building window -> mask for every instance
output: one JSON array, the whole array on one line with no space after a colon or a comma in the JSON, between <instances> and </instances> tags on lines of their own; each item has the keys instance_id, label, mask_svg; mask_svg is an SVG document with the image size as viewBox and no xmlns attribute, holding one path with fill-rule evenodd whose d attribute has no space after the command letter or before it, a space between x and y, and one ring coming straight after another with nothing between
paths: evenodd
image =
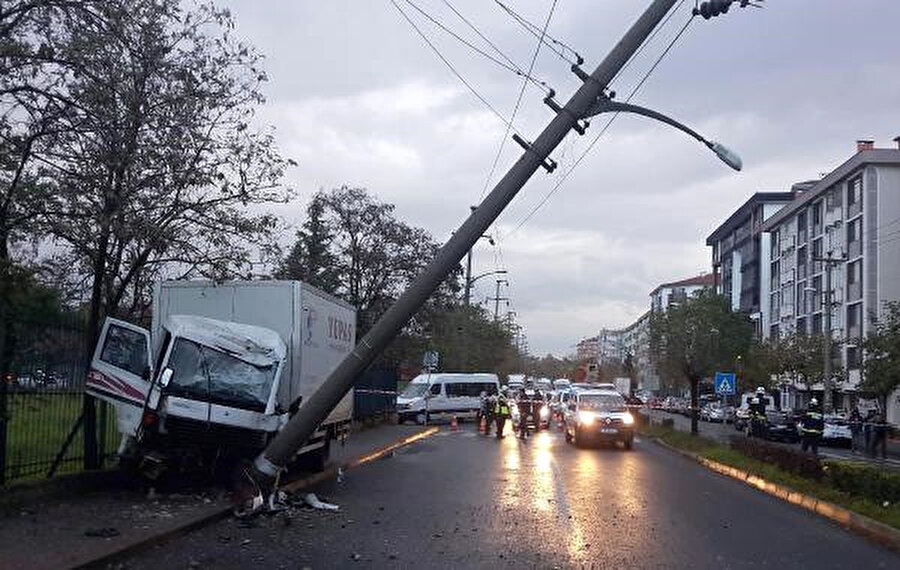
<instances>
[{"instance_id":1,"label":"building window","mask_svg":"<svg viewBox=\"0 0 900 570\"><path fill-rule=\"evenodd\" d=\"M861 202L862 198L862 176L858 176L852 180L848 184L847 201L848 209Z\"/></svg>"},{"instance_id":2,"label":"building window","mask_svg":"<svg viewBox=\"0 0 900 570\"><path fill-rule=\"evenodd\" d=\"M813 316L811 321L812 325L810 332L814 334L821 334L823 329L823 318L821 313L820 313Z\"/></svg>"},{"instance_id":3,"label":"building window","mask_svg":"<svg viewBox=\"0 0 900 570\"><path fill-rule=\"evenodd\" d=\"M814 226L821 226L821 201L812 207L813 221Z\"/></svg>"},{"instance_id":4,"label":"building window","mask_svg":"<svg viewBox=\"0 0 900 570\"><path fill-rule=\"evenodd\" d=\"M861 275L862 267L862 260L858 260L849 264L848 263L847 277L847 281L848 285L852 285L861 282L862 274Z\"/></svg>"},{"instance_id":5,"label":"building window","mask_svg":"<svg viewBox=\"0 0 900 570\"><path fill-rule=\"evenodd\" d=\"M856 370L860 369L861 361L860 356L861 352L858 346L847 346L847 368L850 370Z\"/></svg>"}]
</instances>

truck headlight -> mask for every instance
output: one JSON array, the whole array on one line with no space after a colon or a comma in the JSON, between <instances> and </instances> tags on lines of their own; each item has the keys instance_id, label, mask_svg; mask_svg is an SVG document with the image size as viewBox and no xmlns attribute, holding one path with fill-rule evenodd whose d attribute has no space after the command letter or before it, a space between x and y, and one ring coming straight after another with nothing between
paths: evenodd
<instances>
[{"instance_id":1,"label":"truck headlight","mask_svg":"<svg viewBox=\"0 0 900 570\"><path fill-rule=\"evenodd\" d=\"M541 419L545 420L549 418L550 412L549 408L545 405L540 408L539 414Z\"/></svg>"},{"instance_id":2,"label":"truck headlight","mask_svg":"<svg viewBox=\"0 0 900 570\"><path fill-rule=\"evenodd\" d=\"M623 417L624 426L625 425L633 425L634 423L634 418L632 414L628 412L626 412Z\"/></svg>"},{"instance_id":3,"label":"truck headlight","mask_svg":"<svg viewBox=\"0 0 900 570\"><path fill-rule=\"evenodd\" d=\"M595 420L595 415L593 412L585 411L579 411L578 414L578 419L580 424L587 425L591 425Z\"/></svg>"}]
</instances>

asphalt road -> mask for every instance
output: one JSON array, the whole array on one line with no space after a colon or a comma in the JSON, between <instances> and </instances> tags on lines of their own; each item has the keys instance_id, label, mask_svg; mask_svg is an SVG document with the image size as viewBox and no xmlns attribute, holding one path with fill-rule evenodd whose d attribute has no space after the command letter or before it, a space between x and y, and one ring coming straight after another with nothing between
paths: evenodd
<instances>
[{"instance_id":1,"label":"asphalt road","mask_svg":"<svg viewBox=\"0 0 900 570\"><path fill-rule=\"evenodd\" d=\"M342 482L316 488L321 498L341 505L337 513L304 509L244 521L226 520L142 553L124 563L124 568L325 568L344 567L437 568L530 567L659 568L900 568L900 557L825 520L715 473L649 442L637 441L633 452L619 448L577 449L565 443L561 433L544 432L523 443L511 437L498 441L477 435L469 424L456 433L446 431L401 450L397 454L346 473Z\"/></svg>"}]
</instances>

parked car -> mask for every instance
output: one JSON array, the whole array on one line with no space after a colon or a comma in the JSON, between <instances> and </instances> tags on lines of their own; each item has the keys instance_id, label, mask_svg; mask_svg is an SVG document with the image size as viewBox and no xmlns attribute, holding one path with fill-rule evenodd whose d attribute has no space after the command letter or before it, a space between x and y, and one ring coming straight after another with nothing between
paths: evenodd
<instances>
[{"instance_id":1,"label":"parked car","mask_svg":"<svg viewBox=\"0 0 900 570\"><path fill-rule=\"evenodd\" d=\"M791 443L798 442L799 436L796 427L791 416L785 413L778 411L769 411L766 413L768 426L766 432L766 439Z\"/></svg>"},{"instance_id":2,"label":"parked car","mask_svg":"<svg viewBox=\"0 0 900 570\"><path fill-rule=\"evenodd\" d=\"M849 422L846 418L836 415L824 417L824 427L822 439L824 443L828 443L834 445L850 445L852 438L852 434L850 429Z\"/></svg>"},{"instance_id":3,"label":"parked car","mask_svg":"<svg viewBox=\"0 0 900 570\"><path fill-rule=\"evenodd\" d=\"M627 449L632 449L634 437L634 417L627 410L624 398L614 390L579 391L568 405L565 412L565 437L567 442L580 446L590 442L622 442Z\"/></svg>"},{"instance_id":4,"label":"parked car","mask_svg":"<svg viewBox=\"0 0 900 570\"><path fill-rule=\"evenodd\" d=\"M717 403L710 403L712 404L707 404L700 409L700 420L716 423L724 423L726 415L725 414L725 409Z\"/></svg>"}]
</instances>

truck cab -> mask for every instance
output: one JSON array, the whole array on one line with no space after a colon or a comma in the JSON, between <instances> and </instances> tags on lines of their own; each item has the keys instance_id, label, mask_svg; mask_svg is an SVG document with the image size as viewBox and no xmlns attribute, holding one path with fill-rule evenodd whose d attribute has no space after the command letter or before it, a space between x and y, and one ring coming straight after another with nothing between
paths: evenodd
<instances>
[{"instance_id":1,"label":"truck cab","mask_svg":"<svg viewBox=\"0 0 900 570\"><path fill-rule=\"evenodd\" d=\"M264 328L189 315L171 315L163 322L163 339L152 339L148 330L123 321L107 319L93 357L85 388L88 393L115 405L119 431L124 435L120 454L136 454L140 463L149 459L157 465L181 453L201 453L210 449L220 452L223 445L227 445L229 453L257 453L287 419L287 410L277 405L276 398L287 349L277 333ZM155 341L158 349L152 350Z\"/></svg>"}]
</instances>

